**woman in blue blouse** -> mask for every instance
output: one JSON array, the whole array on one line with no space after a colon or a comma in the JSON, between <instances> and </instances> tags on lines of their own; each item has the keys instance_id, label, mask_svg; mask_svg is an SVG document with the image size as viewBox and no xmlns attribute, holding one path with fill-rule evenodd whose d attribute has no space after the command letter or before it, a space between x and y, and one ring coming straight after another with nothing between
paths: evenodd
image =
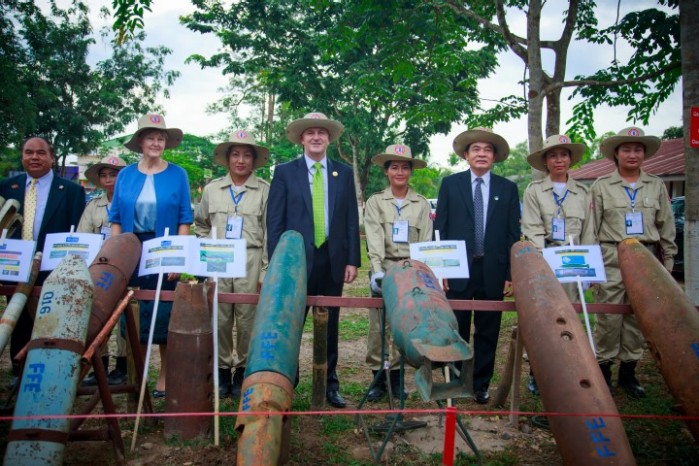
<instances>
[{"instance_id":1,"label":"woman in blue blouse","mask_svg":"<svg viewBox=\"0 0 699 466\"><path fill-rule=\"evenodd\" d=\"M142 241L164 236L167 227L170 235L188 235L193 218L191 209L189 185L187 174L181 167L163 160L162 156L165 149L176 148L182 141L182 130L166 127L163 117L157 114L147 114L138 120L138 130L124 146L143 155L140 161L121 170L118 176L110 211L110 220L112 224L112 235L133 231ZM172 303L160 302L154 332L153 343L160 346L161 370L153 394L155 398L165 396L165 383L167 348L167 331ZM154 301L140 301L140 338L142 346L147 343ZM157 288L157 275L137 277L137 270L132 278L131 285L153 290ZM179 274L169 274L162 286L162 290L174 290Z\"/></svg>"}]
</instances>

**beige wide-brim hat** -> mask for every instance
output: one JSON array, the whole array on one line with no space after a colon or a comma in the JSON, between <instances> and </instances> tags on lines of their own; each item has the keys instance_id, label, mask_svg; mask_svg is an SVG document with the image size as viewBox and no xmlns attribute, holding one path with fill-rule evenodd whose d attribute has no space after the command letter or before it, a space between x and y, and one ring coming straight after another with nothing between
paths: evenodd
<instances>
[{"instance_id":1,"label":"beige wide-brim hat","mask_svg":"<svg viewBox=\"0 0 699 466\"><path fill-rule=\"evenodd\" d=\"M258 144L252 135L246 130L236 130L231 135L228 142L221 143L216 146L214 150L214 162L227 168L228 168L228 162L227 155L231 146L238 145L247 145L252 147L255 153L255 159L253 165L253 169L254 169L264 166L268 161L270 150Z\"/></svg>"},{"instance_id":2,"label":"beige wide-brim hat","mask_svg":"<svg viewBox=\"0 0 699 466\"><path fill-rule=\"evenodd\" d=\"M120 158L115 156L108 156L103 158L97 163L90 166L85 172L85 176L93 185L101 187L99 180L99 174L101 169L108 168L116 170L117 172L126 166L126 162Z\"/></svg>"},{"instance_id":3,"label":"beige wide-brim hat","mask_svg":"<svg viewBox=\"0 0 699 466\"><path fill-rule=\"evenodd\" d=\"M607 158L613 161L615 158L615 151L618 146L624 143L635 142L643 144L645 148L645 153L644 160L649 159L656 154L661 144L661 140L657 137L653 136L645 136L644 131L637 127L627 127L618 132L617 135L606 138L601 143L600 152Z\"/></svg>"},{"instance_id":4,"label":"beige wide-brim hat","mask_svg":"<svg viewBox=\"0 0 699 466\"><path fill-rule=\"evenodd\" d=\"M329 134L329 142L333 142L338 139L344 130L344 126L338 121L330 119L324 114L319 112L314 112L305 115L303 118L292 121L286 128L287 137L291 142L301 144L301 135L306 129L313 128L323 128L327 130Z\"/></svg>"},{"instance_id":5,"label":"beige wide-brim hat","mask_svg":"<svg viewBox=\"0 0 699 466\"><path fill-rule=\"evenodd\" d=\"M370 160L375 164L383 168L384 164L388 161L399 161L412 162L412 169L418 169L425 168L428 164L423 160L414 158L410 147L402 144L394 144L387 147L384 153L377 154Z\"/></svg>"},{"instance_id":6,"label":"beige wide-brim hat","mask_svg":"<svg viewBox=\"0 0 699 466\"><path fill-rule=\"evenodd\" d=\"M138 140L142 133L150 129L155 129L165 131L168 135L166 146L165 149L171 149L179 146L182 140L183 133L180 129L174 128L167 128L164 119L160 114L150 113L141 117L138 121L138 128L131 138L124 146L135 152L141 152L141 149L138 143Z\"/></svg>"},{"instance_id":7,"label":"beige wide-brim hat","mask_svg":"<svg viewBox=\"0 0 699 466\"><path fill-rule=\"evenodd\" d=\"M527 162L534 168L541 171L546 171L546 165L544 160L544 156L547 152L556 148L562 148L566 149L570 152L571 166L575 165L581 160L585 150L585 145L580 143L572 143L570 138L566 135L552 135L546 139L541 150L531 153L527 158Z\"/></svg>"},{"instance_id":8,"label":"beige wide-brim hat","mask_svg":"<svg viewBox=\"0 0 699 466\"><path fill-rule=\"evenodd\" d=\"M475 128L461 133L453 140L453 149L458 156L465 158L465 149L471 144L477 142L486 142L492 144L495 150L494 158L494 162L502 162L509 156L509 146L505 139L488 128Z\"/></svg>"}]
</instances>

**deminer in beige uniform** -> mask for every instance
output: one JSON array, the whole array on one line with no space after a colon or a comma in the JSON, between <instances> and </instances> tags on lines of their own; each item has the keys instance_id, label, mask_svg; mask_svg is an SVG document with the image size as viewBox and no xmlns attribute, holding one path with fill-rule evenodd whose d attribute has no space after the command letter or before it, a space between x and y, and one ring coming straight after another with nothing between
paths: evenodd
<instances>
[{"instance_id":1,"label":"deminer in beige uniform","mask_svg":"<svg viewBox=\"0 0 699 466\"><path fill-rule=\"evenodd\" d=\"M101 234L105 240L111 236L111 224L108 217L117 176L119 171L126 166L125 161L115 156L106 156L100 162L92 165L85 171L86 178L95 186L102 189L105 193L93 199L86 205L77 228L77 232ZM108 383L113 386L127 383L127 364L126 360L127 354L125 338L117 331L117 342L116 367L108 375ZM93 386L97 384L95 376L92 372L83 380L82 385ZM108 349L105 344L102 353L103 363L108 369Z\"/></svg>"},{"instance_id":2,"label":"deminer in beige uniform","mask_svg":"<svg viewBox=\"0 0 699 466\"><path fill-rule=\"evenodd\" d=\"M582 158L585 148L583 144L572 143L568 135L553 135L546 139L542 149L529 155L527 161L533 168L548 173L545 178L532 182L525 191L523 203L522 234L540 250L545 248L561 246L569 244L571 235L575 244L580 244L582 227L588 205L587 194L588 190L585 185L568 176L568 171L571 166L577 164ZM576 284L567 283L562 285L571 303L579 300ZM528 388L532 393L537 394L538 390L534 376L530 373Z\"/></svg>"},{"instance_id":3,"label":"deminer in beige uniform","mask_svg":"<svg viewBox=\"0 0 699 466\"><path fill-rule=\"evenodd\" d=\"M675 242L675 226L668 192L662 180L641 170L641 164L656 153L660 145L660 138L645 135L640 128L628 127L601 142L601 151L604 156L614 161L617 170L596 180L590 190L590 210L583 226L583 244L600 244L608 281L595 287L596 302L622 304L628 302L618 263L617 244L627 238L634 238L642 243L661 260L668 271L672 270L677 249ZM634 374L637 362L642 356L644 339L633 315L598 314L595 338L598 362L607 383L611 387L611 367L615 359L620 362L618 383L630 396L638 398L645 396L645 392Z\"/></svg>"},{"instance_id":4,"label":"deminer in beige uniform","mask_svg":"<svg viewBox=\"0 0 699 466\"><path fill-rule=\"evenodd\" d=\"M422 160L413 158L410 148L402 144L389 145L384 152L373 157L372 162L382 168L389 182L388 188L371 196L366 203L364 222L370 267L372 296L381 296L381 282L387 269L398 261L410 258L409 243L431 241L433 231L429 201L409 187L409 181L413 170L424 168L427 164ZM382 368L384 358L382 354L381 313L380 309L370 309L368 343L366 360L375 377ZM385 378L381 377L368 393L367 401L377 401L385 396L387 388ZM390 371L391 392L396 395L400 393L399 373L395 362ZM396 361L397 352L395 346L387 342L385 348L390 348L389 361ZM390 329L386 329L386 336L390 335Z\"/></svg>"},{"instance_id":5,"label":"deminer in beige uniform","mask_svg":"<svg viewBox=\"0 0 699 466\"><path fill-rule=\"evenodd\" d=\"M219 292L256 293L267 269L266 232L266 214L269 186L267 182L256 177L253 171L267 163L269 150L257 144L252 135L243 129L233 133L229 141L216 146L213 161L229 169L228 175L210 182L204 189L201 201L195 212L195 232L198 237L210 237L214 226L218 239L245 239L247 256L246 278L219 279ZM239 397L244 375L249 341L255 314L255 304L218 304L218 339L219 397L233 396ZM236 338L235 345L233 341L234 325ZM236 368L232 376L231 368Z\"/></svg>"},{"instance_id":6,"label":"deminer in beige uniform","mask_svg":"<svg viewBox=\"0 0 699 466\"><path fill-rule=\"evenodd\" d=\"M589 203L587 197L588 190L585 185L568 176L568 169L580 161L585 150L585 145L573 143L567 135L554 135L547 138L542 149L529 155L527 161L535 169L548 173L545 178L532 182L525 191L523 201L522 234L539 249L567 245L571 235L575 244L580 244L583 223ZM564 287L571 302L578 301L576 285L567 283Z\"/></svg>"}]
</instances>

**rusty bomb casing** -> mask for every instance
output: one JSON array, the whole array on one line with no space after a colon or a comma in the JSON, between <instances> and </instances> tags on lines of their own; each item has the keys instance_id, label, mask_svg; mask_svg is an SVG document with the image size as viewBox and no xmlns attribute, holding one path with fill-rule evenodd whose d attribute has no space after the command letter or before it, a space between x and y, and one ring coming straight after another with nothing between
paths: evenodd
<instances>
[{"instance_id":1,"label":"rusty bomb casing","mask_svg":"<svg viewBox=\"0 0 699 466\"><path fill-rule=\"evenodd\" d=\"M606 464L611 465L631 465L636 463L615 404L603 377L577 314L551 269L541 254L531 242L520 241L513 246L511 252L512 279L519 322L519 327L546 411L563 414L548 417L559 451L566 465ZM590 413L582 417L579 413Z\"/></svg>"},{"instance_id":2,"label":"rusty bomb casing","mask_svg":"<svg viewBox=\"0 0 699 466\"><path fill-rule=\"evenodd\" d=\"M69 253L45 280L40 297L31 339L21 379L14 415L17 419L13 421L4 460L5 465L43 464L61 466L70 427L70 419L58 417L41 417L70 415L76 395L90 312L93 287L84 258Z\"/></svg>"},{"instance_id":3,"label":"rusty bomb casing","mask_svg":"<svg viewBox=\"0 0 699 466\"><path fill-rule=\"evenodd\" d=\"M382 282L382 292L388 320L395 343L408 364L418 369L415 380L418 391L424 400L466 397L472 395L472 376L473 354L467 342L460 337L456 318L436 278L429 267L423 263L415 260L402 260L389 267ZM462 360L461 376L447 384L433 384L432 379L432 362L456 362Z\"/></svg>"},{"instance_id":4,"label":"rusty bomb casing","mask_svg":"<svg viewBox=\"0 0 699 466\"><path fill-rule=\"evenodd\" d=\"M89 272L94 284L94 292L92 309L87 340L87 345L91 344L112 314L119 300L124 294L130 279L139 262L141 253L141 244L136 235L131 232L109 237L104 243L89 268Z\"/></svg>"},{"instance_id":5,"label":"rusty bomb casing","mask_svg":"<svg viewBox=\"0 0 699 466\"><path fill-rule=\"evenodd\" d=\"M618 245L619 263L625 288L639 326L647 342L658 367L673 397L682 407L684 414L695 417L699 415L699 313L690 300L671 275L643 244L634 239L626 239ZM686 421L695 441L699 442L699 421Z\"/></svg>"},{"instance_id":6,"label":"rusty bomb casing","mask_svg":"<svg viewBox=\"0 0 699 466\"><path fill-rule=\"evenodd\" d=\"M270 465L278 463L283 452L288 445L289 419L282 414L290 410L293 397L293 383L296 373L304 322L307 291L307 276L304 244L302 235L295 231L286 231L282 235L270 261L260 294L250 341L246 370L236 427L239 433L237 448L237 465ZM258 415L244 413L266 413Z\"/></svg>"},{"instance_id":7,"label":"rusty bomb casing","mask_svg":"<svg viewBox=\"0 0 699 466\"><path fill-rule=\"evenodd\" d=\"M168 329L167 382L166 413L212 413L213 381L212 375L213 355L213 332L207 297L207 285L203 283L189 283L181 282L177 285ZM180 440L206 439L209 435L211 426L211 416L165 417L164 432L166 438L174 437Z\"/></svg>"}]
</instances>

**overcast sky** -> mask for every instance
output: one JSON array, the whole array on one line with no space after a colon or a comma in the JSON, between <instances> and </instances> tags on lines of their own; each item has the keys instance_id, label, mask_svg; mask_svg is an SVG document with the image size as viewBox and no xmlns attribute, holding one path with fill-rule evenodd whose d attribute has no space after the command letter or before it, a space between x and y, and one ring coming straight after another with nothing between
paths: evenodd
<instances>
[{"instance_id":1,"label":"overcast sky","mask_svg":"<svg viewBox=\"0 0 699 466\"><path fill-rule=\"evenodd\" d=\"M227 127L227 114L206 114L206 106L222 96L219 90L227 84L227 80L218 69L201 69L197 64L185 64L186 58L195 53L210 56L220 48L219 40L212 34L203 35L189 30L179 23L179 16L191 13L194 8L189 0L153 0L153 11L144 15L147 44L152 45L165 45L174 51L166 61L167 68L181 71L181 76L170 90L171 98L162 102L168 126L181 128L188 133L204 136L209 136ZM510 94L522 95L522 88L516 84L523 77L523 63L510 51L501 53L499 66L493 76L479 83L481 98L494 100ZM577 75L591 73L610 64L613 54L612 47L593 46L580 42L573 42L569 50L567 80ZM667 127L682 125L681 84L652 118L649 125L645 127L646 133L660 136ZM562 27L562 12L569 2L561 0L548 0L542 16L542 40L558 39ZM598 134L608 131L617 131L632 124L626 121L627 108L606 108L597 109L595 116L595 127ZM449 133L432 137L430 143L430 164L446 166L453 139L467 127L454 125ZM495 131L504 136L512 146L527 140L527 121L524 117L508 123L496 125ZM602 27L607 27L615 22L617 2L600 1L598 18ZM90 0L91 14L95 31L112 22L112 18L102 19L97 16L101 5L111 6L111 0ZM621 0L621 16L632 9L639 10L657 4L648 0ZM561 127L565 130L565 122L570 116L575 101L567 100L573 90L563 89ZM508 20L513 31L520 36L525 36L525 18L523 14L510 14ZM90 61L94 63L108 55L110 46L98 40L91 52ZM619 47L616 52L623 61L628 55L629 51ZM543 56L545 67L551 68L552 56ZM483 100L483 106L488 107L488 101Z\"/></svg>"}]
</instances>

